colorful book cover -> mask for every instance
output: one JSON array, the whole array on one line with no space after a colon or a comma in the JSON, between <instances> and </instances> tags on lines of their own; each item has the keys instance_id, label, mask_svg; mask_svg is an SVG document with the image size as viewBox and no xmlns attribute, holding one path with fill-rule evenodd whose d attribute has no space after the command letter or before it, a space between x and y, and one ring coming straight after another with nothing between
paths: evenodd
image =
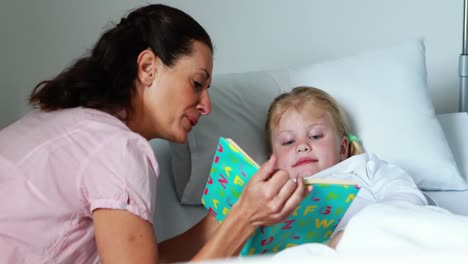
<instances>
[{"instance_id":1,"label":"colorful book cover","mask_svg":"<svg viewBox=\"0 0 468 264\"><path fill-rule=\"evenodd\" d=\"M246 243L240 253L241 256L279 252L283 249L300 244L315 242L322 243L327 241L359 191L359 187L353 182L336 181L328 179L315 179L311 177L306 180L306 184L312 184L314 187L312 191L299 205L289 218L283 222L275 225L259 227ZM202 203L219 222L223 221L236 201L240 196L243 188L253 174L259 169L259 165L246 154L234 141L220 137L202 199Z\"/></svg>"}]
</instances>

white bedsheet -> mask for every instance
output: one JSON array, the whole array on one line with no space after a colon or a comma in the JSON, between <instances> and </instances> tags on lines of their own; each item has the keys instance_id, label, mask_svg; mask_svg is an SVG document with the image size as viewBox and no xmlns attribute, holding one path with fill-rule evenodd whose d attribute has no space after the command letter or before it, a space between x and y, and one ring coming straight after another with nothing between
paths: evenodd
<instances>
[{"instance_id":1,"label":"white bedsheet","mask_svg":"<svg viewBox=\"0 0 468 264\"><path fill-rule=\"evenodd\" d=\"M399 205L377 204L365 208L352 218L348 225L340 242L335 250L321 244L314 243L306 244L286 249L276 254L256 257L234 258L204 262L203 263L310 263L318 264L325 263L442 263L465 263L468 255L468 217L454 214L438 207L430 206L416 206L408 203Z\"/></svg>"},{"instance_id":2,"label":"white bedsheet","mask_svg":"<svg viewBox=\"0 0 468 264\"><path fill-rule=\"evenodd\" d=\"M458 254L467 254L468 246L468 217L453 214L439 207L429 206L416 206L409 204L397 206L393 206L382 204L377 204L365 208L351 219L341 240L337 247L337 251L339 255L408 255L441 254L451 253Z\"/></svg>"},{"instance_id":3,"label":"white bedsheet","mask_svg":"<svg viewBox=\"0 0 468 264\"><path fill-rule=\"evenodd\" d=\"M417 206L409 204L402 204L398 206L385 204L377 204L365 208L351 219L340 242L335 250L321 244L313 243L289 248L269 257L276 262L289 262L296 259L310 259L315 256L314 263L329 263L324 257L330 260L345 263L348 257L356 257L361 260L368 259L374 257L380 263L388 258L397 256L399 261L392 259L398 263L411 257L417 257L419 263L422 257L432 260L443 257L446 263L465 263L468 249L468 217L453 214L439 207L429 206ZM456 262L452 261L446 262L450 258L459 258Z\"/></svg>"}]
</instances>

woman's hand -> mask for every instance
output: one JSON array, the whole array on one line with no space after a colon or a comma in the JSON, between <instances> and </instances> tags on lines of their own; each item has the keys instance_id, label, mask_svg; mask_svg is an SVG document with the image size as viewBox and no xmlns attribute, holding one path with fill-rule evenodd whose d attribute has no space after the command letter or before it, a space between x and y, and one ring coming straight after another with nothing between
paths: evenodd
<instances>
[{"instance_id":1,"label":"woman's hand","mask_svg":"<svg viewBox=\"0 0 468 264\"><path fill-rule=\"evenodd\" d=\"M257 173L253 176L245 187L240 198L233 207L231 213L236 211L240 214L244 215L252 226L257 227L263 225L270 225L278 223L286 219L295 210L298 205L307 195L313 186L306 187L301 176L295 181L292 180L286 171L280 170L276 170L277 157L273 155L268 161L263 164Z\"/></svg>"},{"instance_id":2,"label":"woman's hand","mask_svg":"<svg viewBox=\"0 0 468 264\"><path fill-rule=\"evenodd\" d=\"M258 172L252 177L244 188L240 198L233 206L230 212L216 231L211 238L192 260L218 259L238 255L244 244L259 226L264 225L269 225L281 222L287 218L310 191L306 188L302 178L298 179L297 183L293 181L285 171L276 171L276 157L272 156L269 161L262 165Z\"/></svg>"}]
</instances>

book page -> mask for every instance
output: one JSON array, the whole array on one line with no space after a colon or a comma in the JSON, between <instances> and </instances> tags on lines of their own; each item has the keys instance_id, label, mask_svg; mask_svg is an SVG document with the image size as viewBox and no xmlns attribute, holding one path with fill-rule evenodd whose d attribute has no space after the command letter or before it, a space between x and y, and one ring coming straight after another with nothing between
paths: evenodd
<instances>
[{"instance_id":1,"label":"book page","mask_svg":"<svg viewBox=\"0 0 468 264\"><path fill-rule=\"evenodd\" d=\"M312 176L310 176L305 178L304 177L304 181L307 185L316 184L335 184L350 185L354 185L358 184L354 181L350 180L333 179L321 178L316 178Z\"/></svg>"},{"instance_id":2,"label":"book page","mask_svg":"<svg viewBox=\"0 0 468 264\"><path fill-rule=\"evenodd\" d=\"M244 150L238 145L235 143L235 141L230 138L226 138L227 141L231 144L235 146L249 161L258 167L260 167Z\"/></svg>"}]
</instances>

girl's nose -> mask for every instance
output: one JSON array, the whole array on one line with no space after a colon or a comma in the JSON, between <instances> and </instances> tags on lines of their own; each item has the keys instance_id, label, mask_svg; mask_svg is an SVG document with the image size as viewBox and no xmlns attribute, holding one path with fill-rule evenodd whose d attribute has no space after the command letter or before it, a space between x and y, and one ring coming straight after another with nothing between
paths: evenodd
<instances>
[{"instance_id":1,"label":"girl's nose","mask_svg":"<svg viewBox=\"0 0 468 264\"><path fill-rule=\"evenodd\" d=\"M305 152L310 151L311 147L306 144L300 144L299 146L298 144L297 151L300 152Z\"/></svg>"}]
</instances>

